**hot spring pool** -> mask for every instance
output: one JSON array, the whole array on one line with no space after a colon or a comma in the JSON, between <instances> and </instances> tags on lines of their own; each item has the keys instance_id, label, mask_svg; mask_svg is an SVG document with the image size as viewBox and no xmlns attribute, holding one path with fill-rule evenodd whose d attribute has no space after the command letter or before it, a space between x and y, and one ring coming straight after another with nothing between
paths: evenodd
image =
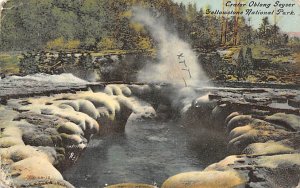
<instances>
[{"instance_id":1,"label":"hot spring pool","mask_svg":"<svg viewBox=\"0 0 300 188\"><path fill-rule=\"evenodd\" d=\"M213 133L205 132L201 135L197 136L191 136L180 123L174 121L164 122L151 120L143 121L131 119L129 119L124 133L112 134L97 138L93 138L90 142L87 149L79 159L76 164L63 173L65 179L78 188L102 188L106 184L110 185L120 183L130 182L154 184L154 182L160 185L169 177L182 172L201 170L210 164L218 161L222 159L226 156L226 143Z\"/></svg>"}]
</instances>

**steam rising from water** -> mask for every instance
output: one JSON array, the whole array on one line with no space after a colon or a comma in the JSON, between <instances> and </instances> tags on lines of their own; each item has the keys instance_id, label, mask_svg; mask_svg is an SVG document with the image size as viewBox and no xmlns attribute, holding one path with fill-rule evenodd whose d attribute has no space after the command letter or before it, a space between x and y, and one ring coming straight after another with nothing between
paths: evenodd
<instances>
[{"instance_id":1,"label":"steam rising from water","mask_svg":"<svg viewBox=\"0 0 300 188\"><path fill-rule=\"evenodd\" d=\"M1 27L2 15L2 11L4 10L4 6L6 2L7 4L8 0L0 0L0 25ZM0 29L1 29L1 28L0 27Z\"/></svg>"},{"instance_id":2,"label":"steam rising from water","mask_svg":"<svg viewBox=\"0 0 300 188\"><path fill-rule=\"evenodd\" d=\"M0 0L0 14L1 12L4 8L3 8L6 2L7 4L8 0Z\"/></svg>"},{"instance_id":3,"label":"steam rising from water","mask_svg":"<svg viewBox=\"0 0 300 188\"><path fill-rule=\"evenodd\" d=\"M133 7L133 21L143 24L150 32L152 36L158 43L158 53L159 63L155 63L147 64L141 71L138 76L139 81L146 82L162 82L182 86L186 85L191 86L205 86L209 80L203 71L197 59L196 55L191 48L189 44L180 39L176 34L169 33L166 28L162 22L154 18L149 11L139 7Z\"/></svg>"}]
</instances>

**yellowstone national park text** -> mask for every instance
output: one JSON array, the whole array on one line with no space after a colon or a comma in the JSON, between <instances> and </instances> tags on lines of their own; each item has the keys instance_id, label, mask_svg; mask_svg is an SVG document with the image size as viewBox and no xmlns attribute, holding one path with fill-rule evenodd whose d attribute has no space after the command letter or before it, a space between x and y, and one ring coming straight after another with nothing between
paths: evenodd
<instances>
[{"instance_id":1,"label":"yellowstone national park text","mask_svg":"<svg viewBox=\"0 0 300 188\"><path fill-rule=\"evenodd\" d=\"M241 15L245 15L249 16L254 15L285 15L283 16L292 15L296 15L293 9L297 5L294 3L285 3L281 1L276 1L273 3L265 3L262 1L251 1L248 3L237 2L231 1L227 1L225 4L225 8L222 10L217 10L219 9L214 10L210 9L206 9L206 14L217 15L234 15L236 14Z\"/></svg>"}]
</instances>

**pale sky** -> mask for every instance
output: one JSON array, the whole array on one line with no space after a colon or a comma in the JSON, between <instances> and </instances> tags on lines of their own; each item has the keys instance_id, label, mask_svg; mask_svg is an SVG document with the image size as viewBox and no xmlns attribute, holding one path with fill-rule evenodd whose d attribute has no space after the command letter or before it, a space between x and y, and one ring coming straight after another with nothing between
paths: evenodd
<instances>
[{"instance_id":1,"label":"pale sky","mask_svg":"<svg viewBox=\"0 0 300 188\"><path fill-rule=\"evenodd\" d=\"M268 9L264 7L249 7L249 2L250 4L251 0L243 0L246 4L246 9L260 10L265 11L275 9L274 6L275 2L277 1L281 4L291 4L295 3L296 5L292 7L288 7L284 8L285 12L295 11L295 15L282 15L277 17L278 21L278 24L283 31L286 32L300 32L300 0L259 0L255 0L256 3L267 4L271 3L271 7ZM198 9L206 7L207 7L208 4L212 10L218 10L222 11L222 0L172 0L175 2L183 2L184 4L188 4L189 2L194 3L196 3ZM261 22L261 18L265 16L257 15L252 15L251 17L252 23L250 24L257 28ZM269 16L269 19L272 24L275 16ZM226 3L228 1L235 2L235 0L225 0Z\"/></svg>"}]
</instances>

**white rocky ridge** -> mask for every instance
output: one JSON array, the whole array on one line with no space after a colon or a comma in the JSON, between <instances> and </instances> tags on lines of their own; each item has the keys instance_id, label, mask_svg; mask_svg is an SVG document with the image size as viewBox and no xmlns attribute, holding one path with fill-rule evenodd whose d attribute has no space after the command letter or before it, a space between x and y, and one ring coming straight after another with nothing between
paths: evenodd
<instances>
[{"instance_id":1,"label":"white rocky ridge","mask_svg":"<svg viewBox=\"0 0 300 188\"><path fill-rule=\"evenodd\" d=\"M5 163L5 171L12 177L10 181L19 186L29 186L48 185L64 187L73 187L64 180L57 169L65 164L69 165L79 157L79 153L85 148L92 135L109 131L123 131L127 120L133 111L134 116L150 118L154 117L159 106L166 105L161 109L177 111L176 116L182 116L183 126L193 134L206 129L214 133L218 131L228 139L228 148L231 154L223 160L209 166L203 171L183 173L170 178L163 184L162 188L168 188L200 186L217 187L247 186L260 187L296 187L299 183L299 143L299 110L297 106L299 102L299 91L295 90L259 89L260 90L215 88L201 93L199 89L185 88L180 90L176 87L156 85L119 85L108 85L99 92L95 92L91 90L37 97L37 96L15 99L7 99L7 104L0 106L0 126L1 130L0 145L1 162ZM294 107L289 109L283 109L267 106L277 99ZM155 136L148 137L148 140L158 140ZM136 185L126 184L128 188ZM57 85L63 84L59 81ZM154 187L149 185L144 187ZM153 103L153 107L149 103Z\"/></svg>"},{"instance_id":2,"label":"white rocky ridge","mask_svg":"<svg viewBox=\"0 0 300 188\"><path fill-rule=\"evenodd\" d=\"M0 118L2 130L0 141L0 145L1 149L0 154L9 174L12 174L11 183L18 186L28 184L32 185L41 183L39 179L44 179L50 184L61 184L67 187L73 187L64 181L60 173L54 166L69 159L76 160L81 151L87 146L87 141L91 138L93 134L99 134L105 129L111 129L126 126L113 123L123 118L127 120L132 111L139 116L145 115L149 113L149 109L143 108L138 99L131 97L131 90L124 85L109 85L101 92L84 91L73 94L59 94L46 97L34 97L26 99L13 99L9 100L7 106L1 106L1 112L2 116ZM49 79L39 76L27 76L25 79L32 79L42 80ZM65 152L71 152L64 154L59 152L63 147ZM60 159L63 154L65 159Z\"/></svg>"}]
</instances>

